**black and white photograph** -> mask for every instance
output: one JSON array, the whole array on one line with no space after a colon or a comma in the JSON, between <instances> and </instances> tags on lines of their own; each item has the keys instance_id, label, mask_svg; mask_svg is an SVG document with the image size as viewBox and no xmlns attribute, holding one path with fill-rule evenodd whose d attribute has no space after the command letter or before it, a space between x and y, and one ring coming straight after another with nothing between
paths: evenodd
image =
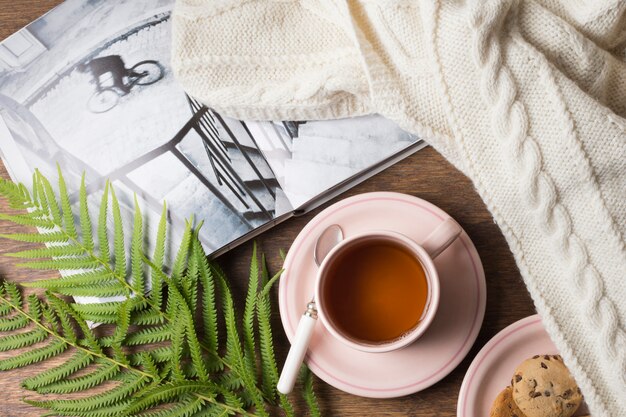
<instances>
[{"instance_id":1,"label":"black and white photograph","mask_svg":"<svg viewBox=\"0 0 626 417\"><path fill-rule=\"evenodd\" d=\"M342 120L317 122L309 121L244 122L222 116L187 95L174 79L170 63L170 46L172 0L68 0L0 44L0 150L14 179L27 183L35 167L54 179L59 164L72 190L77 190L81 175L85 174L90 199L99 199L107 179L111 181L129 217L133 206L133 194L138 196L149 226L154 227L166 201L173 234L180 234L187 219L194 215L204 223L199 235L208 253L214 252L263 225L291 212L347 178L367 169L382 159L420 142L416 136L404 132L392 122L376 115Z\"/></svg>"}]
</instances>

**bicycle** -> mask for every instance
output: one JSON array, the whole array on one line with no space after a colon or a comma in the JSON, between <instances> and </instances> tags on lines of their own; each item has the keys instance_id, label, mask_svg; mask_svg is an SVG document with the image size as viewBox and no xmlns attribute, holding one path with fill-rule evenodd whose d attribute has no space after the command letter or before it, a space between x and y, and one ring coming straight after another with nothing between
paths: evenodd
<instances>
[{"instance_id":1,"label":"bicycle","mask_svg":"<svg viewBox=\"0 0 626 417\"><path fill-rule=\"evenodd\" d=\"M152 60L145 60L136 64L128 70L128 76L129 81L126 85L130 91L135 85L146 86L156 83L164 77L164 68L158 61ZM103 113L108 111L116 106L123 95L115 86L104 87L96 85L96 90L88 101L87 105L89 110L94 113Z\"/></svg>"}]
</instances>

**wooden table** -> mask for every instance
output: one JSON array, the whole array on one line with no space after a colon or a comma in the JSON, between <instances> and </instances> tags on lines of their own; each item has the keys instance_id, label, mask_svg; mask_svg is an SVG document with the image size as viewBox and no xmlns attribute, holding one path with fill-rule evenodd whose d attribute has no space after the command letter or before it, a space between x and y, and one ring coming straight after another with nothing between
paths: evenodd
<instances>
[{"instance_id":1,"label":"wooden table","mask_svg":"<svg viewBox=\"0 0 626 417\"><path fill-rule=\"evenodd\" d=\"M448 376L438 383L422 392L401 398L384 400L362 398L344 393L317 379L315 384L324 416L455 416L458 393L464 375L472 359L486 342L505 326L536 312L503 236L469 180L431 148L427 148L404 160L339 197L333 202L351 195L374 191L394 191L414 195L430 201L450 214L464 227L476 246L482 260L486 276L488 296L485 319L476 343L462 363ZM21 402L21 397L32 394L20 388L19 381L38 371L37 365L0 374L0 415L5 417L41 415L40 411ZM57 0L0 0L0 40L41 15L61 1ZM267 254L271 270L277 270L281 265L279 249L288 249L300 230L323 207L307 215L289 220L265 233L257 239L261 250ZM234 283L234 291L240 302L245 289L236 285L245 282L252 243L246 243L218 259ZM0 277L16 282L43 278L45 274L16 269L14 260L0 256ZM279 358L284 358L289 346L281 326L277 308L274 308L273 322L276 336ZM28 245L1 240L0 253L18 250ZM0 233L14 232L22 229L0 221ZM2 168L0 175L7 177L6 171ZM6 207L3 201L0 208Z\"/></svg>"}]
</instances>

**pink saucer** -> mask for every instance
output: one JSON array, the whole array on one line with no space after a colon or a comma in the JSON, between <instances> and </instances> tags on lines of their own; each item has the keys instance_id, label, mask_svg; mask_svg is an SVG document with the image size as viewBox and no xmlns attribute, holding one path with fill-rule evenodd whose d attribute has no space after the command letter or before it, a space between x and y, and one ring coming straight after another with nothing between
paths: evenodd
<instances>
[{"instance_id":1,"label":"pink saucer","mask_svg":"<svg viewBox=\"0 0 626 417\"><path fill-rule=\"evenodd\" d=\"M425 334L413 344L403 349L387 353L367 353L352 349L333 338L319 321L316 326L306 360L309 367L317 376L336 388L360 396L378 398L398 397L420 391L434 384L450 373L468 353L478 334L485 313L486 289L483 268L476 250L467 234L464 234L434 261L440 275L441 289L440 305L435 319ZM377 192L359 195L341 201L327 208L308 223L291 246L285 262L285 271L279 285L279 304L282 323L288 338L292 340L299 320L313 294L317 268L313 259L313 248L318 235L331 224L339 224L347 237L376 228L400 232L420 243L437 225L449 216L439 208L419 198L397 193Z\"/></svg>"},{"instance_id":2,"label":"pink saucer","mask_svg":"<svg viewBox=\"0 0 626 417\"><path fill-rule=\"evenodd\" d=\"M533 315L513 323L501 331L488 342L477 355L470 366L465 376L461 388L457 408L457 417L481 417L488 416L493 401L502 389L509 385L515 369L521 362L530 357L541 354L558 354L558 350L552 342L543 326L539 315ZM586 413L587 407L583 404L575 415L581 415Z\"/></svg>"}]
</instances>

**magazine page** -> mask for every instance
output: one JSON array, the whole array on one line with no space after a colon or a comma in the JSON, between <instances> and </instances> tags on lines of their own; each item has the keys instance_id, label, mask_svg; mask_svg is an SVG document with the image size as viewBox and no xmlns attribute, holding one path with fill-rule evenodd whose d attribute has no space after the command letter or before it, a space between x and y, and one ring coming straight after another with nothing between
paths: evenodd
<instances>
[{"instance_id":1,"label":"magazine page","mask_svg":"<svg viewBox=\"0 0 626 417\"><path fill-rule=\"evenodd\" d=\"M126 224L130 224L135 194L139 198L147 227L146 236L153 236L165 201L173 235L180 235L186 222L194 213L196 222L203 221L200 237L208 253L212 253L293 210L272 171L240 122L226 123L220 116L188 97L174 79L170 64L170 15L174 0L68 0L38 20L0 43L0 152L13 179L28 184L36 167L52 180L56 180L57 162L63 170L73 202L77 203L81 175L85 173L91 208L98 207L106 181L110 179L121 202Z\"/></svg>"},{"instance_id":2,"label":"magazine page","mask_svg":"<svg viewBox=\"0 0 626 417\"><path fill-rule=\"evenodd\" d=\"M324 194L338 187L345 191L341 186L350 187L374 174L374 169L387 160L397 161L396 155L407 157L412 151L420 150L425 144L420 138L401 129L394 123L379 115L359 117L328 121L286 122L269 124L261 123L249 123L248 127L263 152L281 187L294 209L298 210L305 205L309 208L317 206L327 199Z\"/></svg>"}]
</instances>

